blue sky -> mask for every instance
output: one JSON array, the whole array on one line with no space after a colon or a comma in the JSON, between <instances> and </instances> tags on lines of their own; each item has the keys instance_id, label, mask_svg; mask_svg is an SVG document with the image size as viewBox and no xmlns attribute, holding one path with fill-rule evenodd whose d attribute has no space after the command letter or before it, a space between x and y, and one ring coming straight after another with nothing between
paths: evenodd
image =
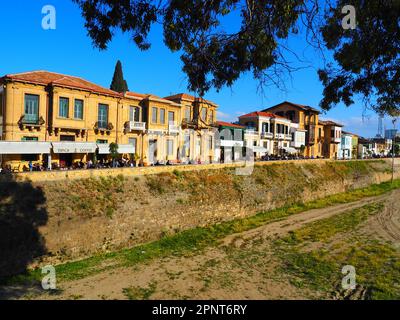
<instances>
[{"instance_id":1,"label":"blue sky","mask_svg":"<svg viewBox=\"0 0 400 320\"><path fill-rule=\"evenodd\" d=\"M0 55L0 75L37 70L45 70L79 76L103 86L109 87L116 62L119 58L123 64L124 76L128 82L130 90L143 93L151 93L161 96L166 96L174 93L187 92L187 83L185 75L181 70L182 66L179 53L172 53L163 45L161 25L154 25L149 38L152 44L151 50L141 51L137 49L127 34L118 33L106 51L100 51L92 46L91 40L88 36L78 7L70 0L21 0L9 1L1 1L0 18L2 29L2 37ZM225 88L219 92L212 90L205 97L216 102L220 105L218 116L221 121L236 121L238 115L272 106L285 100L317 107L322 96L322 86L315 71L324 63L319 54L306 46L304 39L301 35L286 42L289 47L308 62L309 67L296 72L287 78L285 91L271 86L266 88L263 95L257 91L258 82L253 79L251 74L244 74L232 88ZM364 111L361 101L356 102L350 109L340 105L321 117L338 121L344 124L346 130L365 136L375 136L378 125L377 116L371 111ZM51 4L57 9L57 30L43 30L41 26L42 16L42 6ZM237 18L231 18L226 21L232 29ZM392 128L390 119L385 119L386 128ZM293 60L292 55L287 58Z\"/></svg>"}]
</instances>

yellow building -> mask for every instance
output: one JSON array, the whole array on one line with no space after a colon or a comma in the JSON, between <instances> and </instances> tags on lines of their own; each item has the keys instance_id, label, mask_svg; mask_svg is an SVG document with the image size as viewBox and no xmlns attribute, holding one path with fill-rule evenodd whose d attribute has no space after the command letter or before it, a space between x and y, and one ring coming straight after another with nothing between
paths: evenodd
<instances>
[{"instance_id":1,"label":"yellow building","mask_svg":"<svg viewBox=\"0 0 400 320\"><path fill-rule=\"evenodd\" d=\"M143 118L146 124L146 133L143 140L142 150L145 150L143 154L143 162L150 165L159 163L160 164L173 163L179 161L180 139L181 128L180 125L182 120L181 115L181 105L172 101L155 96L151 94L147 95L128 92L125 95L129 97L137 95L142 98L140 104L143 111Z\"/></svg>"},{"instance_id":2,"label":"yellow building","mask_svg":"<svg viewBox=\"0 0 400 320\"><path fill-rule=\"evenodd\" d=\"M217 130L216 117L216 113L218 105L211 101L200 98L197 98L188 94L182 93L164 98L181 105L181 121L180 126L182 127L181 142L181 148L180 153L183 159L188 162L195 162L208 163L217 161L215 151L215 134Z\"/></svg>"},{"instance_id":3,"label":"yellow building","mask_svg":"<svg viewBox=\"0 0 400 320\"><path fill-rule=\"evenodd\" d=\"M134 153L143 154L141 148L145 124L140 122L142 113L140 103L141 97L123 95L80 78L44 71L31 72L9 75L0 78L2 107L1 116L1 137L0 152L3 163L7 162L20 170L27 167L29 162L34 162L44 163L47 167L49 162L67 167L71 166L74 162L92 160L96 157L106 157L109 152L108 144L115 141L119 146L118 152L126 155Z\"/></svg>"},{"instance_id":4,"label":"yellow building","mask_svg":"<svg viewBox=\"0 0 400 320\"><path fill-rule=\"evenodd\" d=\"M293 103L286 101L267 109L263 110L265 112L270 112L287 118L293 122L298 124L300 130L306 130L306 138L305 145L304 156L309 157L322 157L322 145L323 127L319 125L319 116L320 112L312 107Z\"/></svg>"},{"instance_id":5,"label":"yellow building","mask_svg":"<svg viewBox=\"0 0 400 320\"><path fill-rule=\"evenodd\" d=\"M339 145L341 141L342 133L342 125L332 121L327 121L319 120L319 124L323 126L324 135L323 140L323 155L325 158L336 159L339 157Z\"/></svg>"},{"instance_id":6,"label":"yellow building","mask_svg":"<svg viewBox=\"0 0 400 320\"><path fill-rule=\"evenodd\" d=\"M195 161L208 162L214 160L214 136L217 105L209 101L183 94L162 98L153 95L128 92L121 94L77 77L44 71L34 71L25 73L6 75L0 79L0 164L10 165L14 171L27 170L30 163L38 163L46 167L63 167L68 168L79 162L95 161L109 159L110 143L118 143L118 154L126 159L133 158L144 165L161 164L169 162Z\"/></svg>"}]
</instances>

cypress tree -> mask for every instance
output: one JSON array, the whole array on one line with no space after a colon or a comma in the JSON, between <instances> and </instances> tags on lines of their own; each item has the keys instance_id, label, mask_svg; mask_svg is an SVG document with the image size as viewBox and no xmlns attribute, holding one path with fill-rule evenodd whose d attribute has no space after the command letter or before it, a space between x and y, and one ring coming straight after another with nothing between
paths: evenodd
<instances>
[{"instance_id":1,"label":"cypress tree","mask_svg":"<svg viewBox=\"0 0 400 320\"><path fill-rule=\"evenodd\" d=\"M111 85L110 84L110 89L121 93L124 92L128 91L128 85L126 81L123 76L122 65L122 63L118 60L116 64L114 73Z\"/></svg>"}]
</instances>

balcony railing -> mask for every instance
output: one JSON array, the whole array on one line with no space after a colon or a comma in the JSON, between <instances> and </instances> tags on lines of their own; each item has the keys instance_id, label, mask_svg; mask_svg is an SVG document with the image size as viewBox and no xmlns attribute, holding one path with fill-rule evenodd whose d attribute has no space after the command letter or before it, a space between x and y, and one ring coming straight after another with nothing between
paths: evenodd
<instances>
[{"instance_id":1,"label":"balcony railing","mask_svg":"<svg viewBox=\"0 0 400 320\"><path fill-rule=\"evenodd\" d=\"M169 124L168 129L169 133L179 133L180 129L178 125L177 125L173 122L169 122Z\"/></svg>"},{"instance_id":2,"label":"balcony railing","mask_svg":"<svg viewBox=\"0 0 400 320\"><path fill-rule=\"evenodd\" d=\"M198 124L197 123L194 119L186 118L186 117L182 119L182 126L189 127L187 126L194 127Z\"/></svg>"},{"instance_id":3,"label":"balcony railing","mask_svg":"<svg viewBox=\"0 0 400 320\"><path fill-rule=\"evenodd\" d=\"M262 132L261 134L261 138L265 139L269 139L274 137L274 134L270 132Z\"/></svg>"},{"instance_id":4,"label":"balcony railing","mask_svg":"<svg viewBox=\"0 0 400 320\"><path fill-rule=\"evenodd\" d=\"M290 134L285 134L284 137L285 140L290 140L291 142L292 138L292 135Z\"/></svg>"},{"instance_id":5,"label":"balcony railing","mask_svg":"<svg viewBox=\"0 0 400 320\"><path fill-rule=\"evenodd\" d=\"M95 123L94 129L97 130L109 131L113 130L114 127L112 123L109 123L105 121L99 121Z\"/></svg>"},{"instance_id":6,"label":"balcony railing","mask_svg":"<svg viewBox=\"0 0 400 320\"><path fill-rule=\"evenodd\" d=\"M129 131L133 131L135 130L140 131L144 131L146 127L146 126L145 122L129 121L126 126Z\"/></svg>"},{"instance_id":7,"label":"balcony railing","mask_svg":"<svg viewBox=\"0 0 400 320\"><path fill-rule=\"evenodd\" d=\"M22 128L34 126L36 127L40 127L44 125L45 123L45 121L42 116L39 117L38 115L34 114L24 114L26 115L22 115L18 122L18 125Z\"/></svg>"},{"instance_id":8,"label":"balcony railing","mask_svg":"<svg viewBox=\"0 0 400 320\"><path fill-rule=\"evenodd\" d=\"M245 131L245 134L252 135L258 135L258 131L254 128L255 129L251 128L247 128Z\"/></svg>"},{"instance_id":9,"label":"balcony railing","mask_svg":"<svg viewBox=\"0 0 400 320\"><path fill-rule=\"evenodd\" d=\"M39 120L39 118L37 114L26 114L21 118L21 122L24 124L38 124Z\"/></svg>"}]
</instances>

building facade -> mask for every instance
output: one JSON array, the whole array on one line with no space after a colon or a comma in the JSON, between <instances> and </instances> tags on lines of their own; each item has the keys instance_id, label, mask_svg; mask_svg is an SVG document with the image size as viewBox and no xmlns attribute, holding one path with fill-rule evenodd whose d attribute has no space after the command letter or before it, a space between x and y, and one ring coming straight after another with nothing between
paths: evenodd
<instances>
[{"instance_id":1,"label":"building facade","mask_svg":"<svg viewBox=\"0 0 400 320\"><path fill-rule=\"evenodd\" d=\"M211 163L217 161L217 155L215 149L215 135L218 129L216 116L218 105L214 102L183 93L174 95L163 98L165 99L181 105L181 119L180 127L182 128L181 141L182 148L180 152L184 161L190 163Z\"/></svg>"},{"instance_id":2,"label":"building facade","mask_svg":"<svg viewBox=\"0 0 400 320\"><path fill-rule=\"evenodd\" d=\"M339 156L339 146L341 141L342 133L342 125L332 121L328 121L320 120L318 124L323 126L323 148L322 153L324 158L331 159L337 159Z\"/></svg>"},{"instance_id":3,"label":"building facade","mask_svg":"<svg viewBox=\"0 0 400 320\"><path fill-rule=\"evenodd\" d=\"M301 148L301 146L305 144L305 130L298 130L298 125L286 118L269 112L256 111L239 117L239 123L246 128L245 140L247 141L246 145L249 147L253 147L256 159L266 155L282 155L287 153L292 154L298 153Z\"/></svg>"},{"instance_id":4,"label":"building facade","mask_svg":"<svg viewBox=\"0 0 400 320\"><path fill-rule=\"evenodd\" d=\"M338 159L343 159L348 160L352 159L353 145L353 135L349 133L345 132L342 132L341 142L340 142L339 146L338 155Z\"/></svg>"},{"instance_id":5,"label":"building facade","mask_svg":"<svg viewBox=\"0 0 400 320\"><path fill-rule=\"evenodd\" d=\"M245 159L245 147L244 138L246 127L239 125L221 121L217 121L218 129L218 134L216 137L216 152L218 162L227 163Z\"/></svg>"},{"instance_id":6,"label":"building facade","mask_svg":"<svg viewBox=\"0 0 400 320\"><path fill-rule=\"evenodd\" d=\"M319 136L318 133L320 132L322 137L322 132L323 128L319 124L319 116L320 112L318 110L308 106L285 101L279 104L269 108L262 111L268 112L284 117L297 124L298 124L298 129L306 132L305 146L303 155L307 157L313 158L322 157L322 140L319 140Z\"/></svg>"},{"instance_id":7,"label":"building facade","mask_svg":"<svg viewBox=\"0 0 400 320\"><path fill-rule=\"evenodd\" d=\"M26 170L31 163L39 163L47 167L69 167L78 162L101 161L109 158L111 143L117 143L119 156L127 159L134 158L143 165L181 161L187 151L187 160L197 160L201 162L212 162L214 158L214 137L217 105L208 101L194 98L184 103L175 97L162 98L149 94L141 94L132 92L120 93L104 88L81 78L44 71L30 72L3 76L0 81L0 161L3 166L6 162L16 171ZM188 122L184 117L189 104L191 109L190 119L194 129L189 133L194 137L189 140L189 146L185 146L186 132Z\"/></svg>"}]
</instances>

